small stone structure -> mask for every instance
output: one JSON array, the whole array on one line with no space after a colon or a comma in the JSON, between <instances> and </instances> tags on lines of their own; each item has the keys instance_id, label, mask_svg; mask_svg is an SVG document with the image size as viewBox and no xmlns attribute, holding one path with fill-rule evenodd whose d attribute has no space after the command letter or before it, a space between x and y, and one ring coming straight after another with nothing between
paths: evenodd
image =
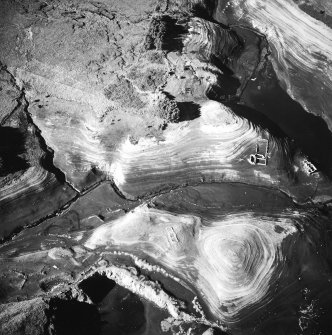
<instances>
[{"instance_id":1,"label":"small stone structure","mask_svg":"<svg viewBox=\"0 0 332 335\"><path fill-rule=\"evenodd\" d=\"M266 166L268 161L268 153L269 143L268 139L260 139L256 144L256 150L255 154L251 154L248 160L250 164L255 165L261 165Z\"/></svg>"}]
</instances>

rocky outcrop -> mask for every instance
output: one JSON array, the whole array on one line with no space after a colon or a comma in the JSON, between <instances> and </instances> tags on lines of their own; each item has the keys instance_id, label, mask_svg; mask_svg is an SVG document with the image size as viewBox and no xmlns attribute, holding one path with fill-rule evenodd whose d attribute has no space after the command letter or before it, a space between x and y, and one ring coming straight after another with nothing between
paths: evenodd
<instances>
[{"instance_id":1,"label":"rocky outcrop","mask_svg":"<svg viewBox=\"0 0 332 335\"><path fill-rule=\"evenodd\" d=\"M21 334L34 335L43 334L47 323L47 318L45 312L47 308L47 304L40 298L30 300L26 301L16 302L0 305L0 329L2 333L7 334Z\"/></svg>"}]
</instances>

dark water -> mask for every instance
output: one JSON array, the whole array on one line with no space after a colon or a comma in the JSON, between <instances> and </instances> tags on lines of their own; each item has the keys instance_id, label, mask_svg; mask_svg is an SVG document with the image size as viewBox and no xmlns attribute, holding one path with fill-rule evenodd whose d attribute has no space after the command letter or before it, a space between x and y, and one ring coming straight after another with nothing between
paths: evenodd
<instances>
[{"instance_id":1,"label":"dark water","mask_svg":"<svg viewBox=\"0 0 332 335\"><path fill-rule=\"evenodd\" d=\"M93 303L100 303L109 292L115 287L116 283L112 280L98 273L97 273L92 276L81 282L78 287L90 298Z\"/></svg>"},{"instance_id":2,"label":"dark water","mask_svg":"<svg viewBox=\"0 0 332 335\"><path fill-rule=\"evenodd\" d=\"M141 301L139 297L121 286L117 286L108 293L99 305L99 310L101 318L101 334L105 335L114 334L121 335L142 334L146 324L144 304Z\"/></svg>"},{"instance_id":3,"label":"dark water","mask_svg":"<svg viewBox=\"0 0 332 335\"><path fill-rule=\"evenodd\" d=\"M100 334L100 317L97 310L95 306L85 303L74 300L66 300L55 298L50 301L50 308L47 313L53 325L54 330L56 335L85 335Z\"/></svg>"}]
</instances>

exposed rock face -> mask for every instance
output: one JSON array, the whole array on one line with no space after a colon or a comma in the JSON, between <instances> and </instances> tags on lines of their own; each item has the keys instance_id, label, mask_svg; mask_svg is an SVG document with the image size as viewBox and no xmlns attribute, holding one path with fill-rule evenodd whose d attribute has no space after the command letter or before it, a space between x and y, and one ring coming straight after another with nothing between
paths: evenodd
<instances>
[{"instance_id":1,"label":"exposed rock face","mask_svg":"<svg viewBox=\"0 0 332 335\"><path fill-rule=\"evenodd\" d=\"M207 0L71 1L57 0L51 2L2 0L0 15L0 332L8 334L201 334L269 335L330 334L332 305L331 268L332 135L331 131L332 76L331 4L326 0L239 0L225 1Z\"/></svg>"}]
</instances>

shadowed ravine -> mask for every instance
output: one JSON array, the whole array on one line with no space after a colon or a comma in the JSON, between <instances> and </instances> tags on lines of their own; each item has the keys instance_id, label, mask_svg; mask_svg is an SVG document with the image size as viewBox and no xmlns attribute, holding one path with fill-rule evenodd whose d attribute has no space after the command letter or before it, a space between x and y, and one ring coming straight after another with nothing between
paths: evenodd
<instances>
[{"instance_id":1,"label":"shadowed ravine","mask_svg":"<svg viewBox=\"0 0 332 335\"><path fill-rule=\"evenodd\" d=\"M66 1L42 2L3 0L0 12L0 302L0 334L155 335L159 334L200 335L330 335L332 330L332 252L331 235L332 173L331 92L332 31L329 24L332 8L326 0L267 0L211 0Z\"/></svg>"}]
</instances>

